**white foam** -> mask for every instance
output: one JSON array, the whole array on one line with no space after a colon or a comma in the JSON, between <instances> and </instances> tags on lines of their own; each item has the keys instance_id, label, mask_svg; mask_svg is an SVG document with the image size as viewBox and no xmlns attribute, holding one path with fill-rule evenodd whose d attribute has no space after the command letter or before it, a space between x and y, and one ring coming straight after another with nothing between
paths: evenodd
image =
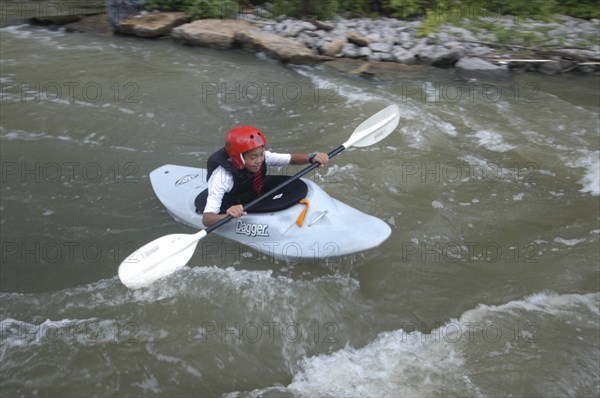
<instances>
[{"instance_id":1,"label":"white foam","mask_svg":"<svg viewBox=\"0 0 600 398\"><path fill-rule=\"evenodd\" d=\"M581 161L586 169L585 175L580 182L584 187L579 192L590 193L596 196L600 196L600 151L596 151L585 158Z\"/></svg>"},{"instance_id":2,"label":"white foam","mask_svg":"<svg viewBox=\"0 0 600 398\"><path fill-rule=\"evenodd\" d=\"M564 239L560 237L555 237L554 240L554 242L563 244L567 246L573 246L586 241L586 239L585 238L579 239Z\"/></svg>"},{"instance_id":3,"label":"white foam","mask_svg":"<svg viewBox=\"0 0 600 398\"><path fill-rule=\"evenodd\" d=\"M119 107L118 110L124 113L129 114L135 114L135 111L132 110L127 108Z\"/></svg>"},{"instance_id":4,"label":"white foam","mask_svg":"<svg viewBox=\"0 0 600 398\"><path fill-rule=\"evenodd\" d=\"M160 394L161 392L158 381L154 375L146 373L144 380L130 384L134 387L137 387L143 390L144 393L151 392L155 394Z\"/></svg>"},{"instance_id":5,"label":"white foam","mask_svg":"<svg viewBox=\"0 0 600 398\"><path fill-rule=\"evenodd\" d=\"M330 355L321 355L303 360L301 371L296 374L288 389L301 396L367 396L371 397L392 396L431 396L448 385L461 381L456 369L462 369L464 361L457 344L451 344L444 340L436 341L428 339L419 332L408 333L400 329L393 332L386 332L379 335L375 341L360 349L356 349L349 346Z\"/></svg>"},{"instance_id":6,"label":"white foam","mask_svg":"<svg viewBox=\"0 0 600 398\"><path fill-rule=\"evenodd\" d=\"M13 348L23 346L61 343L74 344L85 346L110 343L126 335L122 331L122 322L114 320L97 319L99 318L47 320L39 324L9 318L0 321L0 330L2 330L3 339L2 356ZM142 333L138 333L135 337L142 337Z\"/></svg>"},{"instance_id":7,"label":"white foam","mask_svg":"<svg viewBox=\"0 0 600 398\"><path fill-rule=\"evenodd\" d=\"M560 157L565 161L565 165L572 168L584 168L585 172L583 177L579 182L583 187L579 192L590 193L596 196L600 196L600 151L579 150L580 156L576 158L564 156Z\"/></svg>"},{"instance_id":8,"label":"white foam","mask_svg":"<svg viewBox=\"0 0 600 398\"><path fill-rule=\"evenodd\" d=\"M574 308L587 308L590 314L580 321L592 327L597 327L597 317L600 313L600 293L582 295L559 295L553 292L543 291L518 300L499 305L480 305L474 309L464 312L458 320L454 319L428 334L417 332L407 333L401 329L379 334L374 341L361 348L346 347L331 354L305 358L290 384L285 388L276 386L250 392L248 396L264 396L270 393L290 393L302 397L325 396L333 397L352 396L384 397L391 396L438 396L441 391L451 391L458 396L464 395L483 396L480 388L471 381L465 368L467 351L471 345L484 343L487 350L495 335L480 333L491 331L500 320L513 316L531 318L540 313L556 317L571 316ZM536 328L523 328L520 335L524 339L535 339ZM505 333L504 353L514 348L511 340L515 336ZM490 352L490 357L502 356L503 352Z\"/></svg>"},{"instance_id":9,"label":"white foam","mask_svg":"<svg viewBox=\"0 0 600 398\"><path fill-rule=\"evenodd\" d=\"M506 152L513 149L515 146L510 145L504 141L502 135L499 133L487 130L482 130L475 133L475 135L479 141L479 145L482 146L491 151L498 152Z\"/></svg>"},{"instance_id":10,"label":"white foam","mask_svg":"<svg viewBox=\"0 0 600 398\"><path fill-rule=\"evenodd\" d=\"M311 90L319 90L319 94L335 102L336 97L340 96L346 99L349 104L356 103L364 104L365 103L377 101L388 102L384 97L371 92L366 91L356 86L345 84L341 84L340 81L334 81L323 77L316 74L313 69L300 66L293 68L301 75L308 77L313 82Z\"/></svg>"}]
</instances>

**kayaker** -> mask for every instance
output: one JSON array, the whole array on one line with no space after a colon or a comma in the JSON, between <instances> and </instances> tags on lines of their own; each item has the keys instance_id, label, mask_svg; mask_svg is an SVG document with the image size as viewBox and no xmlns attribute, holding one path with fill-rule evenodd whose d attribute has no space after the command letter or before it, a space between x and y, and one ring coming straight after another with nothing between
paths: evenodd
<instances>
[{"instance_id":1,"label":"kayaker","mask_svg":"<svg viewBox=\"0 0 600 398\"><path fill-rule=\"evenodd\" d=\"M211 155L207 162L208 194L206 205L203 212L203 225L209 226L214 224L229 215L236 218L246 215L242 203L247 203L259 196L265 189L265 178L268 166L275 167L319 163L321 168L326 166L329 160L328 155L322 152L315 152L307 155L298 153L286 154L272 152L264 150L267 143L265 135L256 127L248 126L238 126L229 131L225 140L225 146Z\"/></svg>"}]
</instances>

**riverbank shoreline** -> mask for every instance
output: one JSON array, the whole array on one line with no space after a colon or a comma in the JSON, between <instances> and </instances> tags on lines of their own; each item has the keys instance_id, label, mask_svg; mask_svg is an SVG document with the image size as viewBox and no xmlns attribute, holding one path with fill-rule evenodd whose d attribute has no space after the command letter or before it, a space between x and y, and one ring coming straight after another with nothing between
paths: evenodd
<instances>
[{"instance_id":1,"label":"riverbank shoreline","mask_svg":"<svg viewBox=\"0 0 600 398\"><path fill-rule=\"evenodd\" d=\"M313 65L332 62L335 68L345 73L377 78L379 70L401 72L425 67L454 68L465 75L503 77L516 72L534 72L549 75L572 73L587 75L600 75L600 38L600 20L583 20L566 16L558 16L554 22L527 20L519 21L510 15L493 19L465 20L457 24L444 24L425 36L420 36L420 21L408 21L391 18L338 18L326 21L290 19L284 16L273 20L254 14L241 14L231 19L209 19L192 21L187 14L179 12L144 12L119 21L112 26L105 15L84 16L77 21L63 25L67 31L130 35L143 38L170 39L187 45L223 49L242 48L253 53L263 53L284 63Z\"/></svg>"}]
</instances>

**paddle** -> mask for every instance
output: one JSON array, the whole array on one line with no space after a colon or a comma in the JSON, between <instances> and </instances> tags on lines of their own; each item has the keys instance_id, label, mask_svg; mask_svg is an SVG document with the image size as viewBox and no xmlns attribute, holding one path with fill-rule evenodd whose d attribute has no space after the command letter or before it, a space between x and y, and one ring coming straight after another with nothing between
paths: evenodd
<instances>
[{"instance_id":1,"label":"paddle","mask_svg":"<svg viewBox=\"0 0 600 398\"><path fill-rule=\"evenodd\" d=\"M187 264L195 252L197 243L209 233L229 222L234 217L228 216L211 226L194 234L172 234L161 237L143 246L131 254L120 264L118 272L121 282L126 286L131 289L146 287L158 279L171 274ZM372 145L380 141L392 133L399 123L400 111L397 105L391 105L372 116L357 127L348 140L328 154L330 158L351 147L364 147ZM285 181L244 206L244 210L249 210L259 202L275 193L293 181L298 179L317 168L320 164L312 164Z\"/></svg>"}]
</instances>

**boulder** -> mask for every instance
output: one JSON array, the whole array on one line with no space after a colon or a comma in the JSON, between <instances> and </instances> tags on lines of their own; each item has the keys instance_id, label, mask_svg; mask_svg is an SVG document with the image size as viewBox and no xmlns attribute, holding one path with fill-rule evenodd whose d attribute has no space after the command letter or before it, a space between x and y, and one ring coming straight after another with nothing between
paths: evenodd
<instances>
[{"instance_id":1,"label":"boulder","mask_svg":"<svg viewBox=\"0 0 600 398\"><path fill-rule=\"evenodd\" d=\"M141 37L152 38L169 35L172 29L189 21L191 17L187 14L182 12L163 12L159 13L153 13L147 14L140 18L130 17L118 22L115 27L115 31L119 33L135 35Z\"/></svg>"},{"instance_id":2,"label":"boulder","mask_svg":"<svg viewBox=\"0 0 600 398\"><path fill-rule=\"evenodd\" d=\"M360 47L367 47L370 43L370 41L365 37L356 32L348 32L347 37L348 42L352 43Z\"/></svg>"},{"instance_id":3,"label":"boulder","mask_svg":"<svg viewBox=\"0 0 600 398\"><path fill-rule=\"evenodd\" d=\"M304 30L304 26L300 23L292 23L294 24L287 25L283 31L280 33L284 36L289 37L296 37Z\"/></svg>"},{"instance_id":4,"label":"boulder","mask_svg":"<svg viewBox=\"0 0 600 398\"><path fill-rule=\"evenodd\" d=\"M497 65L482 59L478 58L468 57L464 57L459 60L455 65L456 70L460 73L466 74L483 75L491 75L495 76L507 74L508 72L508 65Z\"/></svg>"},{"instance_id":5,"label":"boulder","mask_svg":"<svg viewBox=\"0 0 600 398\"><path fill-rule=\"evenodd\" d=\"M415 64L417 61L414 55L400 46L395 46L393 51L392 54L393 56L395 61L400 63L403 64Z\"/></svg>"},{"instance_id":6,"label":"boulder","mask_svg":"<svg viewBox=\"0 0 600 398\"><path fill-rule=\"evenodd\" d=\"M286 24L285 29L280 33L284 36L289 37L297 37L301 32L306 31L314 31L318 29L313 23L304 21L296 21L298 22L293 22Z\"/></svg>"},{"instance_id":7,"label":"boulder","mask_svg":"<svg viewBox=\"0 0 600 398\"><path fill-rule=\"evenodd\" d=\"M360 47L358 51L358 55L361 57L368 57L372 52L372 50L368 47Z\"/></svg>"},{"instance_id":8,"label":"boulder","mask_svg":"<svg viewBox=\"0 0 600 398\"><path fill-rule=\"evenodd\" d=\"M75 32L80 33L90 33L106 35L111 35L113 32L113 28L111 25L107 14L100 14L98 15L91 15L83 16L79 21L64 25L63 26L66 32L73 33Z\"/></svg>"},{"instance_id":9,"label":"boulder","mask_svg":"<svg viewBox=\"0 0 600 398\"><path fill-rule=\"evenodd\" d=\"M549 62L540 63L537 69L538 72L548 75L553 75L562 73L566 71L569 71L576 68L577 64L575 62L559 58L553 60L549 60Z\"/></svg>"},{"instance_id":10,"label":"boulder","mask_svg":"<svg viewBox=\"0 0 600 398\"><path fill-rule=\"evenodd\" d=\"M343 57L352 58L358 58L359 56L358 51L358 47L355 45L351 43L345 43L342 49L342 55Z\"/></svg>"},{"instance_id":11,"label":"boulder","mask_svg":"<svg viewBox=\"0 0 600 398\"><path fill-rule=\"evenodd\" d=\"M246 21L209 19L205 20L199 20L186 24L180 26L172 30L172 36L188 44L221 49L227 49L235 46L238 34L242 32L253 30L255 29L254 25ZM268 33L263 33L266 35L272 35Z\"/></svg>"},{"instance_id":12,"label":"boulder","mask_svg":"<svg viewBox=\"0 0 600 398\"><path fill-rule=\"evenodd\" d=\"M451 26L445 26L444 29L448 32L459 38L460 38L464 41L475 41L477 40L475 36L468 30L464 28Z\"/></svg>"},{"instance_id":13,"label":"boulder","mask_svg":"<svg viewBox=\"0 0 600 398\"><path fill-rule=\"evenodd\" d=\"M440 67L452 67L464 54L464 49L460 47L451 48L447 48L437 45L425 47L415 55L420 63Z\"/></svg>"},{"instance_id":14,"label":"boulder","mask_svg":"<svg viewBox=\"0 0 600 398\"><path fill-rule=\"evenodd\" d=\"M323 54L329 56L333 57L340 53L344 47L344 45L348 43L347 42L345 37L341 37L343 38L338 38L329 43L323 47Z\"/></svg>"},{"instance_id":15,"label":"boulder","mask_svg":"<svg viewBox=\"0 0 600 398\"><path fill-rule=\"evenodd\" d=\"M379 52L374 52L367 56L368 61L394 61L394 57L393 55L389 53Z\"/></svg>"},{"instance_id":16,"label":"boulder","mask_svg":"<svg viewBox=\"0 0 600 398\"><path fill-rule=\"evenodd\" d=\"M387 43L380 42L376 42L378 43L373 43L369 44L369 48L373 51L375 52L390 53L392 50L392 45L391 45Z\"/></svg>"},{"instance_id":17,"label":"boulder","mask_svg":"<svg viewBox=\"0 0 600 398\"><path fill-rule=\"evenodd\" d=\"M247 49L254 51L261 51L271 55L284 62L296 64L313 64L333 59L330 57L319 55L313 50L294 40L277 35L257 30L250 30L241 30L237 33L235 38Z\"/></svg>"},{"instance_id":18,"label":"boulder","mask_svg":"<svg viewBox=\"0 0 600 398\"><path fill-rule=\"evenodd\" d=\"M333 30L334 28L332 25L318 20L311 20L310 22L314 25L320 30L327 31L327 32Z\"/></svg>"}]
</instances>

